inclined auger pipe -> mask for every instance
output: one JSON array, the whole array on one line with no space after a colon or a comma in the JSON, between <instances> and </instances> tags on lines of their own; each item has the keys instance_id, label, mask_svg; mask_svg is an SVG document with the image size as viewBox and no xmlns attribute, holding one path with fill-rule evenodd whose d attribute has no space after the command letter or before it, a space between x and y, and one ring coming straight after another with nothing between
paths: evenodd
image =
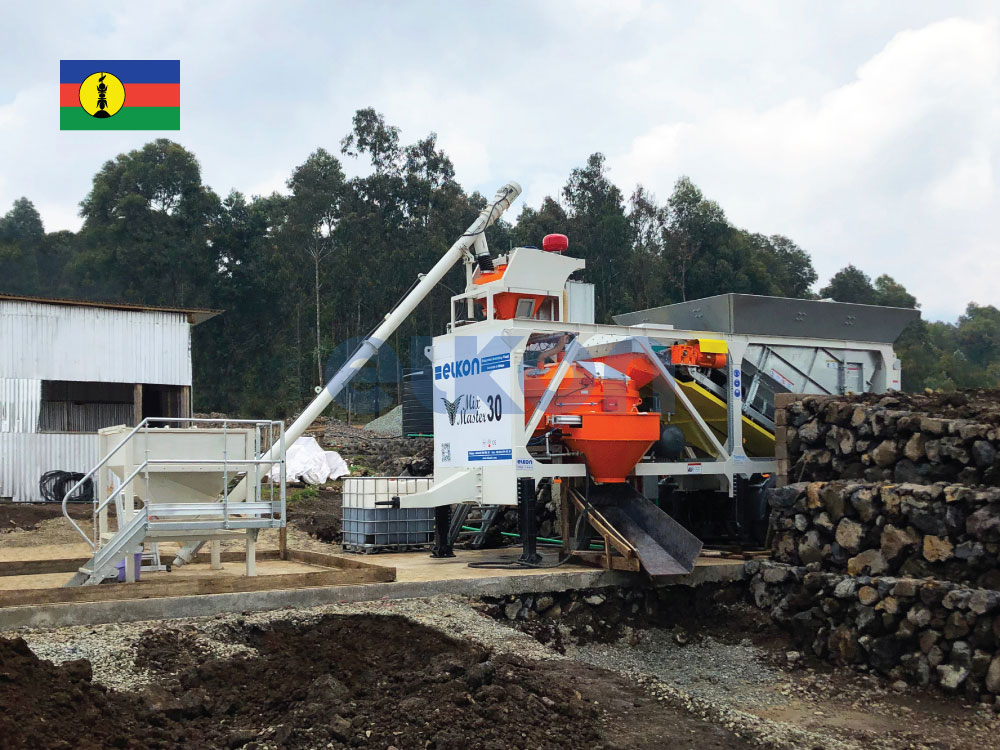
<instances>
[{"instance_id":1,"label":"inclined auger pipe","mask_svg":"<svg viewBox=\"0 0 1000 750\"><path fill-rule=\"evenodd\" d=\"M334 375L326 386L306 408L285 432L285 445L292 445L333 401L343 389L450 270L471 248L482 266L489 263L485 242L476 242L490 226L507 210L523 190L517 182L511 181L500 188L489 205L484 208L465 233L460 237L393 310L386 315L383 321L362 343L350 358ZM185 544L173 561L176 566L189 561L201 544ZM230 501L241 502L247 493L245 477L229 494ZM280 454L280 446L273 446L264 459L276 460ZM265 474L270 470L270 465L262 464L260 473Z\"/></svg>"}]
</instances>

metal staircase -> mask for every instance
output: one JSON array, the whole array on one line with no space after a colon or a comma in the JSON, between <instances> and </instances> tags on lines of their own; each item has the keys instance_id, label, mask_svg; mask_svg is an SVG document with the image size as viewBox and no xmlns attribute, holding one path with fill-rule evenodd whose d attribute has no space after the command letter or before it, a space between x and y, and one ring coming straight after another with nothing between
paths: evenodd
<instances>
[{"instance_id":1,"label":"metal staircase","mask_svg":"<svg viewBox=\"0 0 1000 750\"><path fill-rule=\"evenodd\" d=\"M98 584L107 578L117 575L117 564L129 554L133 554L140 547L147 533L149 524L148 511L145 507L136 511L132 518L116 533L111 538L109 542L96 551L88 565L82 566L66 586L73 586Z\"/></svg>"},{"instance_id":2,"label":"metal staircase","mask_svg":"<svg viewBox=\"0 0 1000 750\"><path fill-rule=\"evenodd\" d=\"M449 533L449 545L454 545L458 540L468 541L473 549L480 549L485 543L487 534L491 525L501 511L501 507L496 505L483 505L464 503L457 506L453 513Z\"/></svg>"}]
</instances>

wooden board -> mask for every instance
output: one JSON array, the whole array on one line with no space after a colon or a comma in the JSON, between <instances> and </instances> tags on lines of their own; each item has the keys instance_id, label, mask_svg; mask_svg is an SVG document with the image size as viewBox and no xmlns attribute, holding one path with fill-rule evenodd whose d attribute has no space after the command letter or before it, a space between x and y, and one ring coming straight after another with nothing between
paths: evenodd
<instances>
[{"instance_id":1,"label":"wooden board","mask_svg":"<svg viewBox=\"0 0 1000 750\"><path fill-rule=\"evenodd\" d=\"M170 582L140 582L80 587L0 591L0 607L22 606L42 604L160 598L166 597L304 588L395 581L395 573L392 568L367 568L324 570L293 574L265 575L253 577L236 576L178 580Z\"/></svg>"},{"instance_id":2,"label":"wooden board","mask_svg":"<svg viewBox=\"0 0 1000 750\"><path fill-rule=\"evenodd\" d=\"M396 571L392 566L368 562L352 557L311 551L288 549L286 559L290 561L333 568L350 569L386 569Z\"/></svg>"},{"instance_id":3,"label":"wooden board","mask_svg":"<svg viewBox=\"0 0 1000 750\"><path fill-rule=\"evenodd\" d=\"M618 555L611 555L609 564L609 559L603 551L574 551L570 554L573 558L588 565L617 570L633 572L639 572L641 567L638 559L634 557L630 558L626 558Z\"/></svg>"},{"instance_id":4,"label":"wooden board","mask_svg":"<svg viewBox=\"0 0 1000 750\"><path fill-rule=\"evenodd\" d=\"M35 575L52 573L75 572L90 561L89 557L83 558L66 558L0 561L0 576ZM221 562L242 562L245 558L245 550L226 550L221 552ZM277 550L265 550L257 553L257 560L279 560L279 554ZM207 562L211 559L209 553L201 553L194 557L194 562ZM330 567L342 567L340 566L326 566ZM313 563L321 565L324 563Z\"/></svg>"}]
</instances>

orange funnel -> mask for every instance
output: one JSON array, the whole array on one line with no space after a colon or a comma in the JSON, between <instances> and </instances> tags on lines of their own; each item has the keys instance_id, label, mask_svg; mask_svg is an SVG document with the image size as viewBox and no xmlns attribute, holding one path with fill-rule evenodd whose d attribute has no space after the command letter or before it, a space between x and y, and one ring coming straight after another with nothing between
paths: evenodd
<instances>
[{"instance_id":1,"label":"orange funnel","mask_svg":"<svg viewBox=\"0 0 1000 750\"><path fill-rule=\"evenodd\" d=\"M660 413L632 413L626 414L604 413L587 413L582 416L582 424L578 427L563 428L566 443L573 450L581 452L585 459L590 473L596 481L603 483L623 483L645 453L659 437L660 423Z\"/></svg>"}]
</instances>

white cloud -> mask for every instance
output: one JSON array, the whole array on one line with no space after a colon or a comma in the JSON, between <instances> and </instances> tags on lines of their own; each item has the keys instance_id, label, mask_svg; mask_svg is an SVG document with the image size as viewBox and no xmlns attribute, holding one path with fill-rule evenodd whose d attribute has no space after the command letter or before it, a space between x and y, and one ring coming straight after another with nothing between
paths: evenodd
<instances>
[{"instance_id":1,"label":"white cloud","mask_svg":"<svg viewBox=\"0 0 1000 750\"><path fill-rule=\"evenodd\" d=\"M293 168L320 146L336 154L356 108L374 106L401 129L405 144L436 131L465 188L491 195L500 183L516 178L525 189L521 201L537 207L546 194L557 198L570 171L596 150L608 153L612 177L627 196L640 180L664 201L678 175L687 174L742 227L788 235L810 251L823 278L851 261L873 275L890 272L917 294L929 314L954 317L969 299L1000 305L1000 256L993 230L1000 206L996 181L1000 168L1000 48L993 0L911 0L904 4L803 4L795 0L717 4L599 0L452 5L352 3L290 4L279 13L264 0L133 5L96 0L88 5L3 6L0 21L10 40L0 64L0 212L23 194L35 201L49 229L78 228L77 207L104 161L157 137L170 137L196 153L206 182L224 196L231 188L250 194L281 190ZM55 82L59 58L181 58L183 127L179 133L79 133L59 132ZM356 173L361 164L345 159L345 172Z\"/></svg>"},{"instance_id":2,"label":"white cloud","mask_svg":"<svg viewBox=\"0 0 1000 750\"><path fill-rule=\"evenodd\" d=\"M926 199L932 209L947 212L977 212L997 203L996 188L990 154L986 150L959 162L953 170L931 184L926 191Z\"/></svg>"},{"instance_id":3,"label":"white cloud","mask_svg":"<svg viewBox=\"0 0 1000 750\"><path fill-rule=\"evenodd\" d=\"M950 19L896 34L879 52L859 66L854 78L814 97L795 97L768 108L712 109L691 120L659 123L634 139L627 149L610 159L618 179L626 184L640 182L665 196L677 174L688 174L740 224L755 230L786 233L812 252L822 277L851 262L874 274L889 273L908 286L933 314L955 317L970 295L1000 303L993 279L1000 278L1000 255L984 248L980 228L1000 212L993 165L1000 156L1000 121L996 102L1000 101L1000 39L995 22ZM949 262L942 263L942 242L947 242ZM969 279L968 269L976 267L982 275Z\"/></svg>"}]
</instances>

